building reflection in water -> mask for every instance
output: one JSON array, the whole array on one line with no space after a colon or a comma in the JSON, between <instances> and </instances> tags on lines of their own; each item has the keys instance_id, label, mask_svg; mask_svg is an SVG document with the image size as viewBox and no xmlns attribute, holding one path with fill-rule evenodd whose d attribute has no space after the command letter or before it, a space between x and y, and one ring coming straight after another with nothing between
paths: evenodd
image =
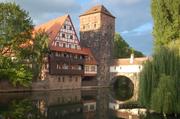
<instances>
[{"instance_id":1,"label":"building reflection in water","mask_svg":"<svg viewBox=\"0 0 180 119\"><path fill-rule=\"evenodd\" d=\"M135 114L139 113L136 111L138 110L122 110L124 109L119 110L119 108L116 109L115 103L112 103L110 90L103 88L105 89L89 90L77 90L55 91L44 92L28 93L2 93L0 96L0 119L115 119L119 118L130 119L143 119ZM154 119L161 119L161 116L157 116L154 118L155 117L151 115L145 118ZM153 118L148 118L151 117Z\"/></svg>"},{"instance_id":2,"label":"building reflection in water","mask_svg":"<svg viewBox=\"0 0 180 119\"><path fill-rule=\"evenodd\" d=\"M0 107L0 117L3 119L18 119L22 118L27 119L36 119L34 118L43 119L105 119L105 118L108 114L108 96L105 92L99 90L66 90L64 91L54 91L44 92L22 93L12 93L0 95ZM22 115L21 116L20 118L15 112L19 111L18 114ZM23 110L25 111L20 111Z\"/></svg>"}]
</instances>

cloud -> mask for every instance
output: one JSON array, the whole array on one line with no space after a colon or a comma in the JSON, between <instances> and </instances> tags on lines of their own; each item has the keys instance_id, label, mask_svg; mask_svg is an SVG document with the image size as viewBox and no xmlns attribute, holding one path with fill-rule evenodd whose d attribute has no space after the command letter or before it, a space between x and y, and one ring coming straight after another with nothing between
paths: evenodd
<instances>
[{"instance_id":1,"label":"cloud","mask_svg":"<svg viewBox=\"0 0 180 119\"><path fill-rule=\"evenodd\" d=\"M152 32L152 30L153 26L151 22L147 22L149 23L146 23L142 25L137 27L137 28L129 30L122 31L121 34L124 36L128 35L135 36L139 36L144 34L148 34Z\"/></svg>"},{"instance_id":2,"label":"cloud","mask_svg":"<svg viewBox=\"0 0 180 119\"><path fill-rule=\"evenodd\" d=\"M149 47L149 45L152 38L152 20L150 12L150 1L152 0L0 0L0 2L7 1L14 1L27 11L28 11L34 22L35 25L40 24L49 20L68 13L71 17L76 29L79 29L79 18L78 16L93 6L99 4L103 4L116 18L116 32L117 32L121 33L124 38L133 46L138 49ZM145 42L144 38L148 38L148 42ZM147 54L151 53L150 49ZM137 40L140 41L137 45Z\"/></svg>"},{"instance_id":3,"label":"cloud","mask_svg":"<svg viewBox=\"0 0 180 119\"><path fill-rule=\"evenodd\" d=\"M75 0L35 0L37 1L31 0L0 0L0 2L4 2L8 1L13 2L13 1L20 5L22 8L29 12L30 16L32 17L35 24L39 24L53 18L64 15L65 14L74 14L79 13L81 9L81 5Z\"/></svg>"}]
</instances>

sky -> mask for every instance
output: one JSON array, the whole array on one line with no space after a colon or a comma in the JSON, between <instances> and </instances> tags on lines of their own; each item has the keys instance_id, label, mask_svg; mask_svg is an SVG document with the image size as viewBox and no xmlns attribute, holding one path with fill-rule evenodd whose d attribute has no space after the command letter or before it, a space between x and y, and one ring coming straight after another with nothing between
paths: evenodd
<instances>
[{"instance_id":1,"label":"sky","mask_svg":"<svg viewBox=\"0 0 180 119\"><path fill-rule=\"evenodd\" d=\"M150 4L151 6L151 0L0 0L0 2L9 1L15 2L20 5L20 7L24 9L29 12L30 17L32 17L34 25L37 25L48 21L54 18L68 14L71 16L73 23L75 26L77 33L79 33L79 15L83 13L87 10L96 5L103 4L116 18L116 32L121 34L122 37L127 41L130 46L142 52L146 55L150 56L152 54L153 50L153 40L152 33L153 23L151 15Z\"/></svg>"}]
</instances>

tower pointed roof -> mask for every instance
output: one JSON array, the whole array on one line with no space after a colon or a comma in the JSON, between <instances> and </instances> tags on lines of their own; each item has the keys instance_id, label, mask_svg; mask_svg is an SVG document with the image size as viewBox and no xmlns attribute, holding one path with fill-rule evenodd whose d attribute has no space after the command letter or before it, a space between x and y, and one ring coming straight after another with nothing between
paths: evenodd
<instances>
[{"instance_id":1,"label":"tower pointed roof","mask_svg":"<svg viewBox=\"0 0 180 119\"><path fill-rule=\"evenodd\" d=\"M112 17L115 18L104 6L105 5L99 5L95 6L91 8L84 13L79 16L83 16L96 13L102 13Z\"/></svg>"}]
</instances>

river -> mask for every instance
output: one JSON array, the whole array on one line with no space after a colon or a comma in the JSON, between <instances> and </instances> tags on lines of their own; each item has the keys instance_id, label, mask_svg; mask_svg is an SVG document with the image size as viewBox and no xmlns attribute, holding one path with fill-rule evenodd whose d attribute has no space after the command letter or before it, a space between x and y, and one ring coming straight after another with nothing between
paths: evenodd
<instances>
[{"instance_id":1,"label":"river","mask_svg":"<svg viewBox=\"0 0 180 119\"><path fill-rule=\"evenodd\" d=\"M128 113L123 113L119 114L109 106L112 101L112 98L116 98L117 97L121 100L125 100L127 95L128 98L130 94L123 94L125 93L129 93L126 91L122 91L123 89L120 91L122 96L116 96L120 94L115 91L119 92L119 88L118 90L113 90L106 88L100 88L102 89L86 90L70 90L56 91L40 92L36 92L14 93L4 93L0 94L0 119L119 119L123 118L132 119L162 119L162 117L158 115L149 115L146 117L134 116ZM171 119L176 119L174 118L168 118Z\"/></svg>"}]
</instances>

